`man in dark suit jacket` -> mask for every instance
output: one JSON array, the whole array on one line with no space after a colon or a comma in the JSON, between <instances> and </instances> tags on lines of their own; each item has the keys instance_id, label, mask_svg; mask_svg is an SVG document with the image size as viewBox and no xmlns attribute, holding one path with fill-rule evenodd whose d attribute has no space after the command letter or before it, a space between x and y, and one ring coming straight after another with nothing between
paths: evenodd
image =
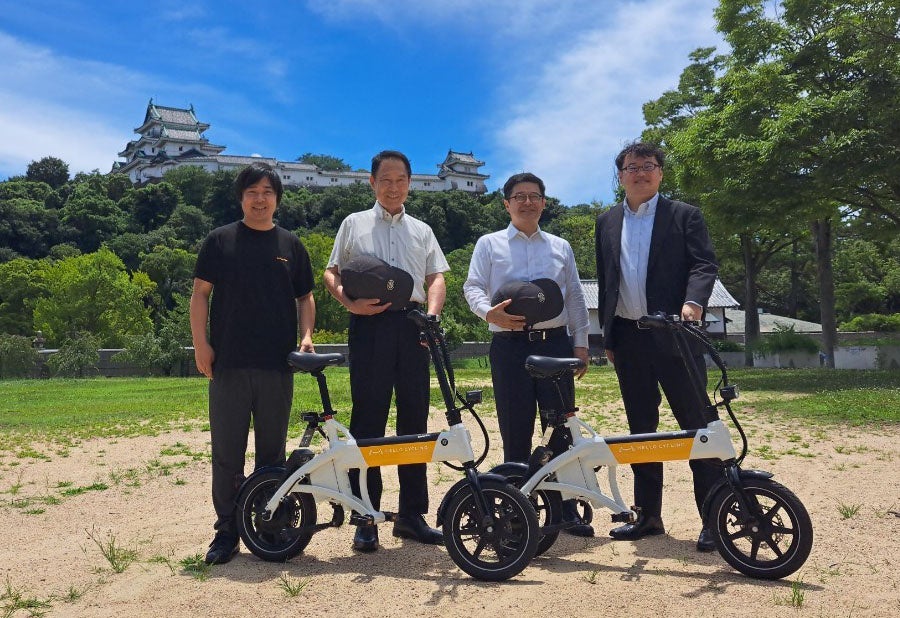
<instances>
[{"instance_id":1,"label":"man in dark suit jacket","mask_svg":"<svg viewBox=\"0 0 900 618\"><path fill-rule=\"evenodd\" d=\"M711 241L700 210L694 206L660 196L658 190L663 177L664 153L654 145L636 142L627 146L615 159L619 180L625 191L625 200L598 216L596 227L596 251L600 317L602 321L607 359L614 364L631 434L657 432L662 389L682 429L693 429L705 426L702 413L704 403L688 378L685 367L659 330L639 329L636 321L642 316L660 311L689 320L700 320L712 290L718 270ZM632 540L665 531L661 516L663 477L663 463L633 464L635 504L639 514L637 521L609 531L612 538ZM692 460L694 488L698 511L718 474L717 468L708 461ZM697 545L699 551L711 551L714 547L708 531L702 528ZM700 355L694 359L705 381L706 370Z\"/></svg>"}]
</instances>

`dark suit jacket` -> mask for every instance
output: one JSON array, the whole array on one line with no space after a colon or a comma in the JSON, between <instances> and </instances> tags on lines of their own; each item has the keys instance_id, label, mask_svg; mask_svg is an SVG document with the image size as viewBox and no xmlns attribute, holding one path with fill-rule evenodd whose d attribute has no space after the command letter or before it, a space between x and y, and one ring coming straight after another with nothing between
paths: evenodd
<instances>
[{"instance_id":1,"label":"dark suit jacket","mask_svg":"<svg viewBox=\"0 0 900 618\"><path fill-rule=\"evenodd\" d=\"M705 222L699 209L693 205L659 196L652 231L646 286L647 307L649 314L662 310L667 314L679 314L685 301L692 301L705 308L711 294L718 270L712 245ZM618 300L620 277L620 254L624 209L623 203L618 204L597 217L595 236L598 286L598 309L607 349L615 349L615 342L611 341L612 323Z\"/></svg>"}]
</instances>

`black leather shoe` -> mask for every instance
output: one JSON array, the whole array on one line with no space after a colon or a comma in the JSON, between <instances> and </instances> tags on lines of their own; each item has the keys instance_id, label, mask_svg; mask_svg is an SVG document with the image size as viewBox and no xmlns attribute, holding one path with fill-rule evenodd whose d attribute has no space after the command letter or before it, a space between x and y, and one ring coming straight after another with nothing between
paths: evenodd
<instances>
[{"instance_id":1,"label":"black leather shoe","mask_svg":"<svg viewBox=\"0 0 900 618\"><path fill-rule=\"evenodd\" d=\"M425 521L423 515L399 515L394 524L393 531L393 536L403 538L412 539L422 543L435 545L443 543L443 536L440 530L429 527Z\"/></svg>"},{"instance_id":2,"label":"black leather shoe","mask_svg":"<svg viewBox=\"0 0 900 618\"><path fill-rule=\"evenodd\" d=\"M353 549L362 552L372 552L377 550L378 546L378 535L377 526L373 525L358 525L352 545Z\"/></svg>"},{"instance_id":3,"label":"black leather shoe","mask_svg":"<svg viewBox=\"0 0 900 618\"><path fill-rule=\"evenodd\" d=\"M609 533L612 538L619 540L635 540L645 536L663 534L665 531L663 523L660 516L642 516L638 518L636 522L631 524L626 524L613 529Z\"/></svg>"},{"instance_id":4,"label":"black leather shoe","mask_svg":"<svg viewBox=\"0 0 900 618\"><path fill-rule=\"evenodd\" d=\"M227 532L219 530L216 534L205 557L205 561L206 565L224 564L228 562L238 553L239 549L238 537L232 532Z\"/></svg>"},{"instance_id":5,"label":"black leather shoe","mask_svg":"<svg viewBox=\"0 0 900 618\"><path fill-rule=\"evenodd\" d=\"M713 552L716 548L711 533L707 528L703 528L698 538L696 546L697 551L702 552Z\"/></svg>"},{"instance_id":6,"label":"black leather shoe","mask_svg":"<svg viewBox=\"0 0 900 618\"><path fill-rule=\"evenodd\" d=\"M575 500L563 500L562 519L562 523L566 525L562 530L568 534L579 537L594 537L594 529L579 516L576 506Z\"/></svg>"}]
</instances>

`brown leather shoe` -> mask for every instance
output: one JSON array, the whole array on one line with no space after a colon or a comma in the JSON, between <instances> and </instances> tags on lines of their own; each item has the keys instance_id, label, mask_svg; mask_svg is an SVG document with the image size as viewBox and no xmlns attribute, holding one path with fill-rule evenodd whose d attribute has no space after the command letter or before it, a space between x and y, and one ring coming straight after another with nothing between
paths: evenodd
<instances>
[{"instance_id":1,"label":"brown leather shoe","mask_svg":"<svg viewBox=\"0 0 900 618\"><path fill-rule=\"evenodd\" d=\"M378 550L378 535L377 526L373 525L358 525L352 545L353 549L362 552L372 552Z\"/></svg>"},{"instance_id":2,"label":"brown leather shoe","mask_svg":"<svg viewBox=\"0 0 900 618\"><path fill-rule=\"evenodd\" d=\"M635 523L622 525L609 531L611 537L618 540L635 540L645 536L662 534L665 533L664 525L660 516L647 516L641 515Z\"/></svg>"},{"instance_id":3,"label":"brown leather shoe","mask_svg":"<svg viewBox=\"0 0 900 618\"><path fill-rule=\"evenodd\" d=\"M415 515L399 515L394 524L393 531L393 536L415 540L425 544L431 544L435 545L443 543L443 536L440 530L429 527L425 521L422 515L417 514Z\"/></svg>"}]
</instances>

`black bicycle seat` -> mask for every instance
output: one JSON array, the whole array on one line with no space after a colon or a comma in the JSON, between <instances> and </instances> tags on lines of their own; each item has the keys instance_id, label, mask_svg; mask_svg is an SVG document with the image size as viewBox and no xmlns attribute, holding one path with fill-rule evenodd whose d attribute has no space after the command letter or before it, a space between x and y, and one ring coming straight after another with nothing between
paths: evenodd
<instances>
[{"instance_id":1,"label":"black bicycle seat","mask_svg":"<svg viewBox=\"0 0 900 618\"><path fill-rule=\"evenodd\" d=\"M581 359L575 358L563 358L531 355L526 358L525 367L528 373L534 377L539 378L550 378L555 377L569 371L574 371L583 368L585 365Z\"/></svg>"},{"instance_id":2,"label":"black bicycle seat","mask_svg":"<svg viewBox=\"0 0 900 618\"><path fill-rule=\"evenodd\" d=\"M322 354L306 352L294 351L288 354L288 363L295 369L302 372L310 373L314 373L323 369L326 367L340 365L345 362L345 358L343 354L339 353L330 353Z\"/></svg>"}]
</instances>

